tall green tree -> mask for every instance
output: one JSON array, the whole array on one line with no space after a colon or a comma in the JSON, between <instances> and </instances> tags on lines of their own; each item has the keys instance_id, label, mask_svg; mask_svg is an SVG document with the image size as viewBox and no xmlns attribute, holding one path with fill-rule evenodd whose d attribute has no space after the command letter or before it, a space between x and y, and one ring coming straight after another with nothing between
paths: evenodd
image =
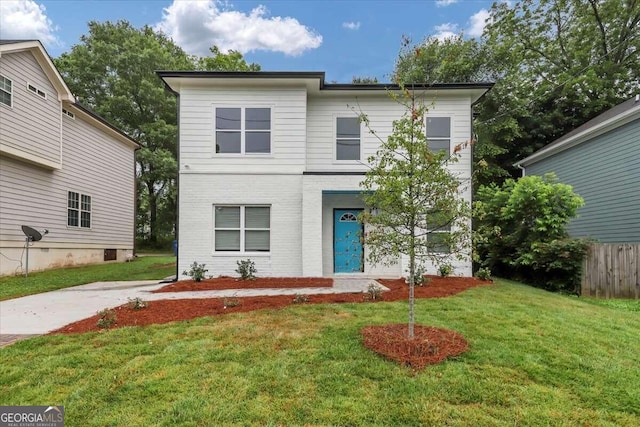
<instances>
[{"instance_id":1,"label":"tall green tree","mask_svg":"<svg viewBox=\"0 0 640 427\"><path fill-rule=\"evenodd\" d=\"M369 249L368 259L374 264L395 262L403 253L409 257L409 310L408 333L411 339L414 335L414 291L417 272L426 259L440 265L455 256L462 257L469 247L469 207L460 196L460 181L446 166L458 160L458 154L451 155L446 151L434 152L428 146L426 135L426 107L413 91L405 89L401 97L394 97L405 109L404 115L393 123L392 134L382 141L377 153L368 159L370 167L361 185L364 202L370 208L361 215L366 228L364 241ZM376 135L364 114L360 116L372 133ZM453 153L458 153L461 147L456 147Z\"/></svg>"},{"instance_id":2,"label":"tall green tree","mask_svg":"<svg viewBox=\"0 0 640 427\"><path fill-rule=\"evenodd\" d=\"M512 5L502 2L493 4L483 40L501 79L482 106L479 132L485 136L484 142L496 146L501 153L490 159L495 166L516 175L511 163L526 156L606 110L634 95L640 86L640 0L524 0Z\"/></svg>"},{"instance_id":3,"label":"tall green tree","mask_svg":"<svg viewBox=\"0 0 640 427\"><path fill-rule=\"evenodd\" d=\"M463 82L483 82L490 81L496 78L495 74L488 61L488 55L482 42L472 38L468 40L462 33L443 40L430 36L415 45L409 37L402 36L401 47L395 65L392 77L393 81L399 81L406 84L415 83L425 83L429 84Z\"/></svg>"},{"instance_id":4,"label":"tall green tree","mask_svg":"<svg viewBox=\"0 0 640 427\"><path fill-rule=\"evenodd\" d=\"M474 147L475 162L482 161L485 167L478 169L477 179L480 184L503 181L520 173L512 164L613 106L633 96L640 86L640 0L523 0L519 2L496 2L492 7L485 32L480 39L470 39L461 34L443 41L430 37L414 45L404 39L394 73L405 81L433 83L496 80L496 85L476 107L475 131L479 137ZM414 55L418 50L425 55Z\"/></svg>"},{"instance_id":5,"label":"tall green tree","mask_svg":"<svg viewBox=\"0 0 640 427\"><path fill-rule=\"evenodd\" d=\"M126 21L110 22L99 22L93 21L88 23L89 33L82 36L80 42L54 61L72 91L81 102L136 139L142 147L137 154L138 199L137 234L152 244L162 237L172 237L175 226L176 211L177 135L176 98L166 91L161 80L155 74L155 70L260 70L258 64L247 64L237 52L221 53L216 46L211 48L213 56L202 58L189 55L169 38L147 26L136 28Z\"/></svg>"}]
</instances>

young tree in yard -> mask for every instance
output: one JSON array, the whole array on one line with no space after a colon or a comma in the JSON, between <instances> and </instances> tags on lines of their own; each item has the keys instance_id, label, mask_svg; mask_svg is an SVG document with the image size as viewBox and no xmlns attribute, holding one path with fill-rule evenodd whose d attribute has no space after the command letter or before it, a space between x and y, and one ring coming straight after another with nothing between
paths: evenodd
<instances>
[{"instance_id":1,"label":"young tree in yard","mask_svg":"<svg viewBox=\"0 0 640 427\"><path fill-rule=\"evenodd\" d=\"M403 88L403 95L394 98L405 107L405 114L393 123L393 130L386 140L382 140L376 155L369 158L370 169L361 184L364 202L370 208L361 215L365 228L364 242L369 249L368 258L373 264L394 262L402 253L409 256L409 316L408 329L410 338L414 337L414 288L416 284L416 273L425 259L441 265L452 257L464 257L470 245L469 230L469 206L460 196L461 187L470 183L462 183L446 166L457 161L461 146L455 148L453 156L444 151L435 152L430 149L427 140L425 113L427 109L415 91ZM365 114L360 118L375 136L375 131L369 125Z\"/></svg>"}]
</instances>

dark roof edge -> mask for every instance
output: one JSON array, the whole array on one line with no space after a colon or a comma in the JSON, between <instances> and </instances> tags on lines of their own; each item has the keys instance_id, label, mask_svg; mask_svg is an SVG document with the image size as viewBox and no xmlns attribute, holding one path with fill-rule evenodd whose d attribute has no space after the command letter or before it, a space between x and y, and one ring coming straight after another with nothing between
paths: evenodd
<instances>
[{"instance_id":1,"label":"dark roof edge","mask_svg":"<svg viewBox=\"0 0 640 427\"><path fill-rule=\"evenodd\" d=\"M315 78L320 80L320 90L399 90L400 86L392 83L372 84L330 83L325 83L325 72L305 71L299 72L279 71L265 72L267 71L244 72L208 71L175 71L157 70L156 73L161 78L181 77L196 78L207 78L216 77L248 79L253 78L272 78L276 79L281 78ZM494 86L494 82L460 82L456 83L436 83L432 84L420 83L406 84L405 87L411 89L490 89Z\"/></svg>"},{"instance_id":2,"label":"dark roof edge","mask_svg":"<svg viewBox=\"0 0 640 427\"><path fill-rule=\"evenodd\" d=\"M431 84L423 83L407 84L403 86L408 89L426 90L431 89L489 89L493 87L494 83L490 82L480 82L476 83L468 82L463 83L437 83ZM325 83L322 88L325 90L401 90L401 85L389 83L387 84L343 84Z\"/></svg>"},{"instance_id":3,"label":"dark roof edge","mask_svg":"<svg viewBox=\"0 0 640 427\"><path fill-rule=\"evenodd\" d=\"M110 123L105 119L99 115L83 105L77 102L74 102L73 105L77 108L93 118L100 122L114 131L127 139L140 148L140 144L134 139L123 131Z\"/></svg>"},{"instance_id":4,"label":"dark roof edge","mask_svg":"<svg viewBox=\"0 0 640 427\"><path fill-rule=\"evenodd\" d=\"M325 72L314 72L308 71L300 72L278 71L269 72L261 71L242 72L234 71L177 71L157 70L156 73L161 77L182 77L205 78L214 77L237 78L254 78L258 77L267 78L317 78L324 82Z\"/></svg>"}]
</instances>

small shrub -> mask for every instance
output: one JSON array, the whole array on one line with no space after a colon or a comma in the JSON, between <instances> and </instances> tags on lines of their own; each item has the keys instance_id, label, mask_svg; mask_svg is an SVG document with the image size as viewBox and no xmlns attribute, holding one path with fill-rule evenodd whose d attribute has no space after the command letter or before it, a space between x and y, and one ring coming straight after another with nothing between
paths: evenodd
<instances>
[{"instance_id":1,"label":"small shrub","mask_svg":"<svg viewBox=\"0 0 640 427\"><path fill-rule=\"evenodd\" d=\"M236 307L240 305L240 299L233 297L228 297L223 299L223 305L225 309L228 308Z\"/></svg>"},{"instance_id":2,"label":"small shrub","mask_svg":"<svg viewBox=\"0 0 640 427\"><path fill-rule=\"evenodd\" d=\"M481 268L476 272L476 276L478 279L486 281L491 280L491 273L490 269L486 268Z\"/></svg>"},{"instance_id":3,"label":"small shrub","mask_svg":"<svg viewBox=\"0 0 640 427\"><path fill-rule=\"evenodd\" d=\"M447 277L452 274L453 270L453 269L452 265L448 264L441 264L438 271L440 276L443 277Z\"/></svg>"},{"instance_id":4,"label":"small shrub","mask_svg":"<svg viewBox=\"0 0 640 427\"><path fill-rule=\"evenodd\" d=\"M368 286L365 296L365 300L370 301L378 301L383 299L382 296L382 288L374 283L370 283Z\"/></svg>"},{"instance_id":5,"label":"small shrub","mask_svg":"<svg viewBox=\"0 0 640 427\"><path fill-rule=\"evenodd\" d=\"M97 326L104 329L108 328L112 326L116 323L116 314L115 310L111 308L112 309L105 309L97 313L101 317L97 321Z\"/></svg>"},{"instance_id":6,"label":"small shrub","mask_svg":"<svg viewBox=\"0 0 640 427\"><path fill-rule=\"evenodd\" d=\"M241 280L252 280L256 278L255 274L258 272L253 261L249 259L237 261L238 268L235 271L241 276Z\"/></svg>"},{"instance_id":7,"label":"small shrub","mask_svg":"<svg viewBox=\"0 0 640 427\"><path fill-rule=\"evenodd\" d=\"M144 308L148 307L148 303L140 298L141 297L137 297L132 299L128 297L128 302L127 306L131 309L136 310L144 309Z\"/></svg>"},{"instance_id":8,"label":"small shrub","mask_svg":"<svg viewBox=\"0 0 640 427\"><path fill-rule=\"evenodd\" d=\"M199 265L195 260L191 265L189 270L186 270L182 273L192 278L195 282L201 282L205 277L205 273L209 271L206 269L204 263L200 264Z\"/></svg>"},{"instance_id":9,"label":"small shrub","mask_svg":"<svg viewBox=\"0 0 640 427\"><path fill-rule=\"evenodd\" d=\"M414 285L418 286L422 286L428 283L429 279L425 277L426 272L425 271L421 266L416 266L414 273ZM405 279L405 283L409 284L410 282L410 278L408 270Z\"/></svg>"},{"instance_id":10,"label":"small shrub","mask_svg":"<svg viewBox=\"0 0 640 427\"><path fill-rule=\"evenodd\" d=\"M299 304L308 302L309 299L307 295L301 294L296 294L294 300L293 298L293 303L295 304Z\"/></svg>"}]
</instances>

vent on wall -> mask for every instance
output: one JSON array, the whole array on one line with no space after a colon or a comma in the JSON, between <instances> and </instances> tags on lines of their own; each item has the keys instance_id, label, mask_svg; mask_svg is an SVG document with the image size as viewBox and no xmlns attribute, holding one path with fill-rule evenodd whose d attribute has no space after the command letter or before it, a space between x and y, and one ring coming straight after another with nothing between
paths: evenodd
<instances>
[{"instance_id":1,"label":"vent on wall","mask_svg":"<svg viewBox=\"0 0 640 427\"><path fill-rule=\"evenodd\" d=\"M27 84L27 89L37 95L45 99L46 99L46 93L42 90L38 88L31 84Z\"/></svg>"},{"instance_id":2,"label":"vent on wall","mask_svg":"<svg viewBox=\"0 0 640 427\"><path fill-rule=\"evenodd\" d=\"M63 108L62 111L63 114L71 118L71 119L75 119L75 114Z\"/></svg>"},{"instance_id":3,"label":"vent on wall","mask_svg":"<svg viewBox=\"0 0 640 427\"><path fill-rule=\"evenodd\" d=\"M112 261L117 260L117 249L105 249L104 252L104 261Z\"/></svg>"}]
</instances>

